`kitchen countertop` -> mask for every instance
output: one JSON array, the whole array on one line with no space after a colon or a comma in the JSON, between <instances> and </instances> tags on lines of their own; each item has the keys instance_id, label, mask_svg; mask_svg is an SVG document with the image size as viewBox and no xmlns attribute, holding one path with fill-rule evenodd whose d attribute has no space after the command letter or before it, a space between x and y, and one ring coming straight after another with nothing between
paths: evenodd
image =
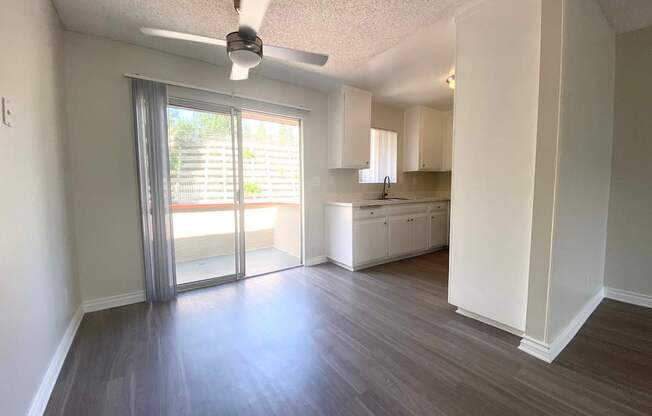
<instances>
[{"instance_id":1,"label":"kitchen countertop","mask_svg":"<svg viewBox=\"0 0 652 416\"><path fill-rule=\"evenodd\" d=\"M435 202L448 201L451 199L447 197L427 197L425 198L403 199L369 200L345 201L327 201L326 204L329 205L353 207L358 207L386 205L411 204L420 203L428 203Z\"/></svg>"}]
</instances>

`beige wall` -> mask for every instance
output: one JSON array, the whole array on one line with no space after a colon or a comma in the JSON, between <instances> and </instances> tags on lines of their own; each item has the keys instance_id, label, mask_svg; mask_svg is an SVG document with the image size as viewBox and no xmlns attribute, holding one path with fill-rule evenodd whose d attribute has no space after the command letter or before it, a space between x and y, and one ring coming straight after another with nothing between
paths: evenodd
<instances>
[{"instance_id":1,"label":"beige wall","mask_svg":"<svg viewBox=\"0 0 652 416\"><path fill-rule=\"evenodd\" d=\"M80 303L77 280L75 276L67 194L65 163L65 123L63 99L62 36L60 24L51 3L45 0L26 0L14 2L3 1L0 13L0 38L4 40L0 57L0 95L11 99L13 112L13 128L0 125L2 201L0 205L0 360L0 413L7 415L21 415L26 413L65 331Z\"/></svg>"},{"instance_id":2,"label":"beige wall","mask_svg":"<svg viewBox=\"0 0 652 416\"><path fill-rule=\"evenodd\" d=\"M301 256L301 217L300 206L296 205L279 205L276 209L276 214L273 232L273 247L300 258Z\"/></svg>"},{"instance_id":3,"label":"beige wall","mask_svg":"<svg viewBox=\"0 0 652 416\"><path fill-rule=\"evenodd\" d=\"M520 331L524 331L527 294L537 121L541 5L539 0L494 0L482 2L457 20L457 48L453 169L451 201L452 207L450 245L449 302L455 305Z\"/></svg>"},{"instance_id":4,"label":"beige wall","mask_svg":"<svg viewBox=\"0 0 652 416\"><path fill-rule=\"evenodd\" d=\"M652 43L652 27L619 35L616 40L616 74L614 142L607 242L605 286L652 296L652 177L652 55L649 50Z\"/></svg>"},{"instance_id":5,"label":"beige wall","mask_svg":"<svg viewBox=\"0 0 652 416\"><path fill-rule=\"evenodd\" d=\"M329 173L323 155L327 154L327 96L321 92L255 76L245 83L235 83L228 80L228 69L124 43L88 35L65 32L66 89L70 142L71 170L76 230L76 238L79 243L78 262L82 299L87 300L141 291L143 287L143 272L139 218L138 192L135 169L136 163L133 139L129 83L122 73L139 73L152 77L220 90L235 91L244 95L308 107L313 111L303 114L304 150L305 256L308 260L323 254L323 202L329 193L378 191L379 185L358 185L356 171ZM400 183L394 187L394 191L448 190L450 174L412 174L399 176ZM372 114L372 126L396 130L402 137L403 127L403 110L374 104ZM195 93L192 98L206 99L206 94Z\"/></svg>"},{"instance_id":6,"label":"beige wall","mask_svg":"<svg viewBox=\"0 0 652 416\"><path fill-rule=\"evenodd\" d=\"M535 200L533 210L533 228L526 336L550 344L567 328L578 314L603 286L613 127L614 59L614 34L595 0L551 0L544 2L542 24L542 60L538 132Z\"/></svg>"},{"instance_id":7,"label":"beige wall","mask_svg":"<svg viewBox=\"0 0 652 416\"><path fill-rule=\"evenodd\" d=\"M398 144L397 183L392 185L389 193L402 193L440 191L450 191L451 174L426 172L418 173L402 173L402 143L404 131L403 124L403 118L404 110L396 107L373 103L371 114L371 127L397 131ZM363 194L375 192L380 193L383 185L375 184L359 184L358 179L358 170L329 170L328 192L332 195L339 194Z\"/></svg>"},{"instance_id":8,"label":"beige wall","mask_svg":"<svg viewBox=\"0 0 652 416\"><path fill-rule=\"evenodd\" d=\"M255 71L247 83L228 81L229 69L136 46L92 36L65 32L66 87L69 127L72 183L74 191L76 238L78 242L78 266L82 296L86 300L135 292L143 289L143 263L141 249L136 161L132 124L129 81L123 77L123 73L139 73L153 77L220 90L234 91L244 95L308 107L313 110L304 114L303 124L304 140L305 222L306 258L322 255L323 196L327 181L326 155L327 107L327 96L320 92L255 76Z\"/></svg>"},{"instance_id":9,"label":"beige wall","mask_svg":"<svg viewBox=\"0 0 652 416\"><path fill-rule=\"evenodd\" d=\"M561 89L562 37L562 13L564 0L547 0L542 3L541 32L541 52L539 86L539 102L537 130L537 143L534 194L532 216L532 233L528 290L528 300L526 318L526 332L529 336L540 340L544 340L547 320L552 230L554 212L557 165L559 105Z\"/></svg>"},{"instance_id":10,"label":"beige wall","mask_svg":"<svg viewBox=\"0 0 652 416\"><path fill-rule=\"evenodd\" d=\"M563 31L564 36L560 106L558 162L557 175L555 213L553 228L552 253L547 341L553 340L565 328L587 303L603 287L613 131L613 116L615 36L600 7L594 0L564 0Z\"/></svg>"}]
</instances>

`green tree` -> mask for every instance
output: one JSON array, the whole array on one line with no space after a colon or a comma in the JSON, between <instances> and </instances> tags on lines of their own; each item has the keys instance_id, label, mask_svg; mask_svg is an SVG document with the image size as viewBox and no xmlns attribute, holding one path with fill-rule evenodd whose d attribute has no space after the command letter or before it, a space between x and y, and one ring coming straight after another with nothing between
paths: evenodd
<instances>
[{"instance_id":1,"label":"green tree","mask_svg":"<svg viewBox=\"0 0 652 416\"><path fill-rule=\"evenodd\" d=\"M244 183L244 189L245 197L249 197L257 195L261 193L262 191L261 187L256 183L250 182L246 182L248 183Z\"/></svg>"}]
</instances>

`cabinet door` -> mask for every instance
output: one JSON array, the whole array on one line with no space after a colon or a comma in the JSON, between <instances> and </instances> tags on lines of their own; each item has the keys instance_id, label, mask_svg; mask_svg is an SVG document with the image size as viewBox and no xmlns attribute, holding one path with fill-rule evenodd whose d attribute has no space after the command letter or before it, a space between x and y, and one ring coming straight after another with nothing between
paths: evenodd
<instances>
[{"instance_id":1,"label":"cabinet door","mask_svg":"<svg viewBox=\"0 0 652 416\"><path fill-rule=\"evenodd\" d=\"M396 216L392 217L389 217L389 253L390 257L395 257L407 254L413 251L412 248L412 238L411 234L412 226L411 216Z\"/></svg>"},{"instance_id":2,"label":"cabinet door","mask_svg":"<svg viewBox=\"0 0 652 416\"><path fill-rule=\"evenodd\" d=\"M347 89L344 93L344 137L342 153L343 163L345 167L358 167L362 168L369 167L370 157L370 133L371 125L370 121L371 113L371 96L365 92Z\"/></svg>"},{"instance_id":3,"label":"cabinet door","mask_svg":"<svg viewBox=\"0 0 652 416\"><path fill-rule=\"evenodd\" d=\"M445 246L447 243L447 238L448 218L447 212L443 211L438 211L430 214L430 248L437 248Z\"/></svg>"},{"instance_id":4,"label":"cabinet door","mask_svg":"<svg viewBox=\"0 0 652 416\"><path fill-rule=\"evenodd\" d=\"M442 170L442 118L439 112L425 108L421 108L420 155L420 170Z\"/></svg>"},{"instance_id":5,"label":"cabinet door","mask_svg":"<svg viewBox=\"0 0 652 416\"><path fill-rule=\"evenodd\" d=\"M419 124L420 110L415 107L406 110L404 114L404 133L402 149L403 161L402 166L403 172L411 172L419 170L419 135L420 129Z\"/></svg>"},{"instance_id":6,"label":"cabinet door","mask_svg":"<svg viewBox=\"0 0 652 416\"><path fill-rule=\"evenodd\" d=\"M411 228L412 227L411 233L412 237L412 251L415 252L423 251L428 249L428 218L427 214L416 214L412 216Z\"/></svg>"},{"instance_id":7,"label":"cabinet door","mask_svg":"<svg viewBox=\"0 0 652 416\"><path fill-rule=\"evenodd\" d=\"M443 122L442 152L442 159L443 157L442 166L442 171L452 171L452 150L453 128L453 111L445 114Z\"/></svg>"},{"instance_id":8,"label":"cabinet door","mask_svg":"<svg viewBox=\"0 0 652 416\"><path fill-rule=\"evenodd\" d=\"M377 218L373 219L356 221L354 227L355 255L355 265L363 264L375 261L381 260L387 256L388 250L388 236L387 223L385 218Z\"/></svg>"}]
</instances>

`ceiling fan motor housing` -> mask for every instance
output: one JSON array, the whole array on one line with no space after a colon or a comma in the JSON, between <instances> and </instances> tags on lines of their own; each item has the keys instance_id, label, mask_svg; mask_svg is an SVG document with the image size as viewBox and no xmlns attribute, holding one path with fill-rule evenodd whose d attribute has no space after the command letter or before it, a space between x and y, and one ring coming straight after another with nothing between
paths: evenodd
<instances>
[{"instance_id":1,"label":"ceiling fan motor housing","mask_svg":"<svg viewBox=\"0 0 652 416\"><path fill-rule=\"evenodd\" d=\"M227 51L231 61L240 66L246 68L252 68L256 66L261 62L263 55L263 44L261 39L256 36L246 36L245 34L238 32L233 32L226 35L227 47Z\"/></svg>"}]
</instances>

